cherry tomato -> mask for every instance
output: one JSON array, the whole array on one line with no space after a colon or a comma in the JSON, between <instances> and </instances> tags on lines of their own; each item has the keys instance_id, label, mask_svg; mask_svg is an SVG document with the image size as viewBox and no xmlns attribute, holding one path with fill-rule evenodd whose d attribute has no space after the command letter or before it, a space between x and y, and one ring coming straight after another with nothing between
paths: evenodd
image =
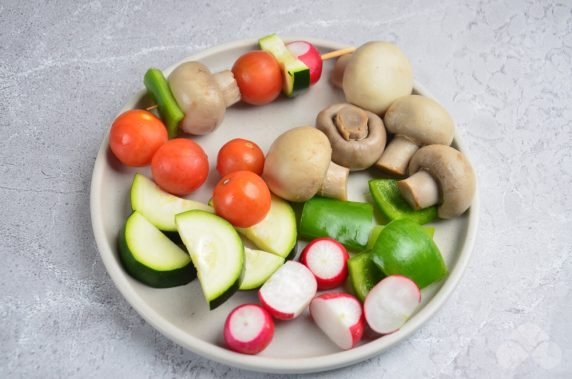
<instances>
[{"instance_id":1,"label":"cherry tomato","mask_svg":"<svg viewBox=\"0 0 572 379\"><path fill-rule=\"evenodd\" d=\"M197 189L206 181L209 169L208 158L203 149L196 143L189 139L181 138L177 138L169 141L158 149L152 160L152 174L157 184L166 191L176 195L185 195L190 193Z\"/></svg>"},{"instance_id":2,"label":"cherry tomato","mask_svg":"<svg viewBox=\"0 0 572 379\"><path fill-rule=\"evenodd\" d=\"M282 88L282 71L280 65L270 53L262 51L252 51L240 56L233 66L232 71L239 87L242 100L247 103L254 105L261 105L271 102L278 97Z\"/></svg>"},{"instance_id":3,"label":"cherry tomato","mask_svg":"<svg viewBox=\"0 0 572 379\"><path fill-rule=\"evenodd\" d=\"M167 131L162 121L153 114L148 111L137 109L124 112L115 119L110 130L109 141L110 148L119 161L128 166L144 166L150 164L154 154L168 139Z\"/></svg>"},{"instance_id":4,"label":"cherry tomato","mask_svg":"<svg viewBox=\"0 0 572 379\"><path fill-rule=\"evenodd\" d=\"M216 214L224 218L236 227L244 228L252 226L263 220L270 208L271 202L271 197L269 189L263 179L259 176L249 171L237 171L223 177L214 188L213 195L213 203Z\"/></svg>"},{"instance_id":5,"label":"cherry tomato","mask_svg":"<svg viewBox=\"0 0 572 379\"><path fill-rule=\"evenodd\" d=\"M217 164L216 168L220 175L224 176L232 172L244 170L253 172L258 175L262 174L265 159L264 154L258 145L251 141L238 138L228 142L219 150L217 158Z\"/></svg>"}]
</instances>

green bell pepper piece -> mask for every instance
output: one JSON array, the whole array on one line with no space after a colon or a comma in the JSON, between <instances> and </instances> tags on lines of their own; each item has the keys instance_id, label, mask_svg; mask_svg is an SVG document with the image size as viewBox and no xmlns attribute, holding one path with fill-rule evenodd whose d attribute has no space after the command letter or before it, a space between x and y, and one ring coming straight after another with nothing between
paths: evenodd
<instances>
[{"instance_id":1,"label":"green bell pepper piece","mask_svg":"<svg viewBox=\"0 0 572 379\"><path fill-rule=\"evenodd\" d=\"M176 137L178 130L178 125L184 117L184 114L178 105L170 89L168 82L161 71L155 68L150 68L146 73L144 77L144 82L145 86L152 96L157 104L159 113L161 118L165 124L167 129L169 138L173 138Z\"/></svg>"},{"instance_id":2,"label":"green bell pepper piece","mask_svg":"<svg viewBox=\"0 0 572 379\"><path fill-rule=\"evenodd\" d=\"M373 225L373 208L370 204L366 203L347 201L318 197L314 197L304 203L300 223L300 233L303 238L310 239L322 237L329 237L335 239L346 247L351 250L360 251L366 247L369 235Z\"/></svg>"},{"instance_id":3,"label":"green bell pepper piece","mask_svg":"<svg viewBox=\"0 0 572 379\"><path fill-rule=\"evenodd\" d=\"M365 251L353 256L348 261L348 269L350 282L357 297L363 302L371 289L386 276L383 273L373 261L371 251Z\"/></svg>"},{"instance_id":4,"label":"green bell pepper piece","mask_svg":"<svg viewBox=\"0 0 572 379\"><path fill-rule=\"evenodd\" d=\"M401 219L408 219L420 224L425 224L437 218L437 207L433 206L418 211L413 209L402 196L397 186L397 181L393 179L371 179L369 183L370 192L378 208L389 223L389 221Z\"/></svg>"},{"instance_id":5,"label":"green bell pepper piece","mask_svg":"<svg viewBox=\"0 0 572 379\"><path fill-rule=\"evenodd\" d=\"M447 268L440 252L433 240L424 228L411 220L404 219L392 221L383 228L373 247L372 254L372 261L387 275L402 275L412 279L421 289L432 283L443 279L447 273Z\"/></svg>"},{"instance_id":6,"label":"green bell pepper piece","mask_svg":"<svg viewBox=\"0 0 572 379\"><path fill-rule=\"evenodd\" d=\"M368 241L366 248L367 250L371 250L373 247L382 230L384 227L384 225L375 225L372 229L369 236ZM423 226L423 228L428 234L431 238L433 238L435 233L435 227L433 226Z\"/></svg>"}]
</instances>

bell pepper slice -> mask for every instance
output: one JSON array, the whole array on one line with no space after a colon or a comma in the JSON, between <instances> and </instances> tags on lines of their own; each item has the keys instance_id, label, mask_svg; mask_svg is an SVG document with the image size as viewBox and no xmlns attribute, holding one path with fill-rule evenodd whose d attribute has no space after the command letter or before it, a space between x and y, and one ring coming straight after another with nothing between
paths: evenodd
<instances>
[{"instance_id":1,"label":"bell pepper slice","mask_svg":"<svg viewBox=\"0 0 572 379\"><path fill-rule=\"evenodd\" d=\"M384 225L374 225L374 226L371 231L369 236L368 241L366 248L367 250L371 250L373 247L382 230L384 227ZM434 237L435 231L435 227L433 226L424 226L423 228L426 233L432 238Z\"/></svg>"},{"instance_id":2,"label":"bell pepper slice","mask_svg":"<svg viewBox=\"0 0 572 379\"><path fill-rule=\"evenodd\" d=\"M372 249L372 259L385 275L402 275L412 279L421 289L444 278L447 274L447 267L437 246L427 231L420 225L410 220L393 220L382 229Z\"/></svg>"},{"instance_id":3,"label":"bell pepper slice","mask_svg":"<svg viewBox=\"0 0 572 379\"><path fill-rule=\"evenodd\" d=\"M383 216L388 222L393 220L408 219L419 224L425 224L437 218L437 207L434 206L420 210L414 210L406 201L402 196L397 186L397 181L393 179L373 179L369 181L369 189L375 203Z\"/></svg>"},{"instance_id":4,"label":"bell pepper slice","mask_svg":"<svg viewBox=\"0 0 572 379\"><path fill-rule=\"evenodd\" d=\"M360 251L366 247L371 229L373 228L373 207L367 203L347 201L320 197L314 197L304 203L300 223L300 233L303 238L310 239L322 237L329 237L333 238L351 250Z\"/></svg>"},{"instance_id":5,"label":"bell pepper slice","mask_svg":"<svg viewBox=\"0 0 572 379\"><path fill-rule=\"evenodd\" d=\"M354 292L358 299L363 302L371 289L386 276L383 273L373 261L371 251L367 250L363 252L353 256L347 262L348 266L349 278L351 284Z\"/></svg>"},{"instance_id":6,"label":"bell pepper slice","mask_svg":"<svg viewBox=\"0 0 572 379\"><path fill-rule=\"evenodd\" d=\"M165 124L167 129L169 138L172 138L176 137L178 130L178 126L184 117L184 114L178 105L172 93L168 83L162 72L158 69L154 68L150 68L146 73L144 77L144 84L154 99L158 106L158 110L161 118Z\"/></svg>"}]
</instances>

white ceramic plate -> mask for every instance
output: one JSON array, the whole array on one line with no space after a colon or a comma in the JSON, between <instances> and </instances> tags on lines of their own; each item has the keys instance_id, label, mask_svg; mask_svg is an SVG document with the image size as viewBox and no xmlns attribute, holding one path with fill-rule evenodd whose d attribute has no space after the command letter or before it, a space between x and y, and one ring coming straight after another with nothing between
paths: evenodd
<instances>
[{"instance_id":1,"label":"white ceramic plate","mask_svg":"<svg viewBox=\"0 0 572 379\"><path fill-rule=\"evenodd\" d=\"M276 332L272 343L260 355L250 356L235 353L224 348L222 338L223 323L228 313L240 303L256 302L256 292L240 292L214 311L209 311L196 280L185 286L169 289L154 289L141 284L126 274L120 263L116 246L118 233L124 221L130 213L129 191L134 172L142 172L150 177L150 168L134 169L122 167L109 151L107 136L99 151L94 168L91 187L91 216L95 238L103 261L114 283L126 299L145 320L170 339L198 354L229 365L263 372L294 373L323 371L353 364L376 355L405 338L430 318L443 304L458 283L469 259L477 227L478 201L477 196L471 209L462 217L452 220L436 222L435 240L442 252L449 269L449 276L442 282L422 290L423 302L417 313L397 332L380 338L365 340L358 346L348 351L340 351L311 321L307 312L295 320L276 323ZM206 202L218 178L215 166L218 149L228 140L238 137L254 140L265 151L279 134L290 128L303 125L313 125L317 113L326 106L343 100L343 93L329 85L328 78L333 62L329 61L324 65L323 79L306 93L293 99L281 98L271 104L259 107L237 105L227 110L225 120L215 132L195 139L207 152L210 164L210 173L206 184L190 197ZM232 43L204 51L187 59L201 61L213 71L228 69L241 54L256 48L256 41L250 40ZM363 201L368 192L367 179L377 174L373 169L369 172L351 173L349 184L350 200ZM149 105L149 100L141 90L122 110ZM347 46L327 41L311 40L323 53ZM419 94L431 96L417 83L414 90ZM165 71L169 74L180 62ZM461 148L457 137L454 143L456 147Z\"/></svg>"}]
</instances>

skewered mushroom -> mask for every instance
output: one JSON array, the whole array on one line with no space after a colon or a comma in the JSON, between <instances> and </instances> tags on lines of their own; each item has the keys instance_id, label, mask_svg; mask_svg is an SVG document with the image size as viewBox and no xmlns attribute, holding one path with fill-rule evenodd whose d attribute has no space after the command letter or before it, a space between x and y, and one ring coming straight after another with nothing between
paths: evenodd
<instances>
[{"instance_id":1,"label":"skewered mushroom","mask_svg":"<svg viewBox=\"0 0 572 379\"><path fill-rule=\"evenodd\" d=\"M171 90L179 106L185 115L179 127L185 132L197 135L204 135L214 130L223 120L226 108L241 100L238 86L231 71L227 70L214 74L202 63L193 61L181 64L170 74L168 79Z\"/></svg>"}]
</instances>

